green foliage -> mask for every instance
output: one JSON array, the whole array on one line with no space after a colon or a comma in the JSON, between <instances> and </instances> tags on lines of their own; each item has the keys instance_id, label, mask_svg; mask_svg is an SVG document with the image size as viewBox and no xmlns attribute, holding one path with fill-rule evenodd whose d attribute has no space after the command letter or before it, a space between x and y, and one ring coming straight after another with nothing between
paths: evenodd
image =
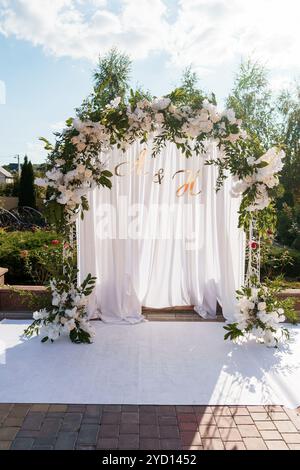
<instances>
[{"instance_id":1,"label":"green foliage","mask_svg":"<svg viewBox=\"0 0 300 470\"><path fill-rule=\"evenodd\" d=\"M284 312L285 319L293 324L297 324L298 318L297 314L294 308L295 303L295 299L291 298L283 298L279 295L283 288L282 277L278 277L273 280L266 279L264 283L257 285L257 291L255 295L252 288L244 285L237 293L237 299L248 299L251 305L241 315L244 319L241 325L238 321L227 325L223 327L227 332L224 337L225 340L235 340L248 334L257 330L261 330L263 334L270 331L274 336L274 344L276 347L281 337L276 336L276 329L272 323L269 323L260 316L259 303L265 303L263 315L272 315L277 312ZM282 335L281 339L289 339L289 329L281 327L280 331Z\"/></svg>"},{"instance_id":2,"label":"green foliage","mask_svg":"<svg viewBox=\"0 0 300 470\"><path fill-rule=\"evenodd\" d=\"M282 131L284 147L286 153L285 166L282 173L282 183L286 189L286 191L292 198L292 202L290 205L300 204L300 84L296 84L293 90L283 90L280 95L277 103L279 112L282 119Z\"/></svg>"},{"instance_id":3,"label":"green foliage","mask_svg":"<svg viewBox=\"0 0 300 470\"><path fill-rule=\"evenodd\" d=\"M36 207L36 196L34 182L34 173L32 163L28 160L27 156L25 156L20 179L19 190L19 207L27 206L34 208Z\"/></svg>"},{"instance_id":4,"label":"green foliage","mask_svg":"<svg viewBox=\"0 0 300 470\"><path fill-rule=\"evenodd\" d=\"M262 254L261 267L262 279L269 278L273 279L280 275L287 279L298 281L300 280L300 251L293 249L285 247L276 246L272 246L267 249L263 250Z\"/></svg>"},{"instance_id":5,"label":"green foliage","mask_svg":"<svg viewBox=\"0 0 300 470\"><path fill-rule=\"evenodd\" d=\"M9 184L4 184L0 185L0 196L9 197L18 197L19 195L19 180L18 175L15 175L14 178L14 182Z\"/></svg>"},{"instance_id":6,"label":"green foliage","mask_svg":"<svg viewBox=\"0 0 300 470\"><path fill-rule=\"evenodd\" d=\"M98 64L94 72L94 80L95 84L93 93L85 100L77 112L80 117L91 116L96 120L97 116L102 109L118 96L124 100L129 90L129 84L132 64L129 56L119 51L115 48L113 48L105 55L99 57Z\"/></svg>"},{"instance_id":7,"label":"green foliage","mask_svg":"<svg viewBox=\"0 0 300 470\"><path fill-rule=\"evenodd\" d=\"M62 270L62 258L61 253L62 241L61 236L54 232L38 230L32 232L27 231L17 232L10 232L0 231L0 266L9 269L6 277L8 284L15 284L23 285L34 284L43 285L48 284L49 278ZM53 240L61 241L59 246L51 244Z\"/></svg>"},{"instance_id":8,"label":"green foliage","mask_svg":"<svg viewBox=\"0 0 300 470\"><path fill-rule=\"evenodd\" d=\"M248 133L252 136L258 136L266 149L279 142L278 119L276 105L273 100L273 96L268 83L268 74L264 65L249 59L241 63L240 67L235 79L234 86L227 100L226 106L235 110L237 116L243 120L243 126Z\"/></svg>"}]
</instances>

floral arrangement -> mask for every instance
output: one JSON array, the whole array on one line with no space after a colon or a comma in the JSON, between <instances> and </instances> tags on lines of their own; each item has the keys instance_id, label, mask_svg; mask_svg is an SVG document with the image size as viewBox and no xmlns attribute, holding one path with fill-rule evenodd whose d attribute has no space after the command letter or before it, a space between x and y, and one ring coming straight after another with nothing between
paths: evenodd
<instances>
[{"instance_id":1,"label":"floral arrangement","mask_svg":"<svg viewBox=\"0 0 300 470\"><path fill-rule=\"evenodd\" d=\"M35 334L39 334L42 338L42 342L50 341L53 342L59 338L62 334L68 334L72 342L77 343L91 343L94 333L89 322L87 320L87 298L93 290L95 283L95 279L89 274L80 286L77 285L77 271L74 270L73 256L71 250L68 250L65 255L64 270L64 276L58 279L53 279L49 282L52 295L52 304L51 308L45 308L33 313L34 322L24 331L25 336L30 337Z\"/></svg>"},{"instance_id":2,"label":"floral arrangement","mask_svg":"<svg viewBox=\"0 0 300 470\"><path fill-rule=\"evenodd\" d=\"M178 93L174 92L167 97L155 99L151 102L146 99L137 101L135 95L127 104L118 97L101 111L96 120L88 118L77 118L68 120L66 128L58 137L55 147L44 139L47 149L51 151L46 178L40 178L35 181L37 185L48 189L47 205L51 208L56 207L56 216L60 210L64 215L64 219L71 223L77 218L80 211L88 209L86 196L88 189L94 185L100 185L110 187L112 174L105 168L106 155L114 144L124 151L136 140L143 142L153 139L153 151L151 155L155 156L168 141L174 142L188 158L194 152L199 155L205 148L205 142L210 139L217 140L220 147L246 138L246 134L241 128L241 121L236 118L234 113L231 109L220 114L214 101L204 98L190 106L176 105L178 98Z\"/></svg>"},{"instance_id":3,"label":"floral arrangement","mask_svg":"<svg viewBox=\"0 0 300 470\"><path fill-rule=\"evenodd\" d=\"M289 339L289 330L280 325L288 318L295 323L296 319L295 314L293 309L294 299L280 299L277 295L280 290L280 286L277 282L267 286L261 285L254 287L243 287L237 294L237 300L235 317L236 321L224 327L227 332L224 339L236 340L240 338L248 338L255 337L258 342L262 342L269 347L275 347L281 342Z\"/></svg>"},{"instance_id":4,"label":"floral arrangement","mask_svg":"<svg viewBox=\"0 0 300 470\"><path fill-rule=\"evenodd\" d=\"M233 195L241 198L239 226L248 231L253 219L257 220L260 238L266 235L269 230L273 230L275 222L275 210L271 204L275 188L279 184L278 176L283 164L284 152L275 147L267 151L254 139L249 138L242 128L242 123L231 109L219 112L214 95L209 98L199 95L187 100L183 90L179 88L168 95L151 101L132 91L129 100L117 97L102 109L84 111L74 119L69 119L64 130L56 135L57 139L54 147L44 138L45 148L49 150L48 167L45 178L36 180L36 184L47 189L46 207L48 211L48 219L68 240L73 222L88 209L87 193L93 186L105 186L110 188L112 174L106 167L106 162L109 151L114 145L124 151L135 141L144 142L151 141L153 158L157 155L168 141L174 143L186 157L197 155L204 155L207 142L212 140L217 143L219 150L217 159L205 162L218 166L219 172L216 188L218 191L229 172L233 175L235 183ZM59 296L59 305L54 305L51 312L37 312L35 324L43 333L44 337L55 339L62 330L67 330L72 326L70 337L80 341L85 339L85 306L74 306L74 298L88 295L92 288L92 279L91 275L88 284L76 291L76 284L64 285L64 281L52 282L51 286L55 301ZM258 321L256 311L258 303L252 299L253 307L246 328L231 325L227 336L233 339L237 333L255 329ZM268 333L274 329L261 319L260 323ZM50 323L56 324L55 334L47 335ZM271 308L268 304L266 311L268 315ZM74 313L75 317L70 317L70 312Z\"/></svg>"}]
</instances>

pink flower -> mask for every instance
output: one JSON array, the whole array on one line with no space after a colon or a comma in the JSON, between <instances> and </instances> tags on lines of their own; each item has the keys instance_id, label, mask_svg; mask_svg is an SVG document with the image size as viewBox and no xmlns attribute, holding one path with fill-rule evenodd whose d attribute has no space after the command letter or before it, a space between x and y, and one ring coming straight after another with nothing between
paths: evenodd
<instances>
[{"instance_id":1,"label":"pink flower","mask_svg":"<svg viewBox=\"0 0 300 470\"><path fill-rule=\"evenodd\" d=\"M51 243L53 245L59 245L60 243L60 241L58 240L52 240Z\"/></svg>"},{"instance_id":2,"label":"pink flower","mask_svg":"<svg viewBox=\"0 0 300 470\"><path fill-rule=\"evenodd\" d=\"M256 250L258 247L258 243L254 241L251 241L249 244L250 247L254 250Z\"/></svg>"}]
</instances>

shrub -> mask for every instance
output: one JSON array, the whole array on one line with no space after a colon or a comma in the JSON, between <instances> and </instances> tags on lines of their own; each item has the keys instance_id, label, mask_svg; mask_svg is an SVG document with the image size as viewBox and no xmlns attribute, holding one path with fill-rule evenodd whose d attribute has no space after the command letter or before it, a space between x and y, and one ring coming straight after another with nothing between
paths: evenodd
<instances>
[{"instance_id":1,"label":"shrub","mask_svg":"<svg viewBox=\"0 0 300 470\"><path fill-rule=\"evenodd\" d=\"M17 231L8 233L3 230L0 233L0 266L9 270L6 276L7 283L12 285L15 284L46 284L50 276L61 269L62 253L62 241L60 236L53 232L40 230L30 231Z\"/></svg>"},{"instance_id":2,"label":"shrub","mask_svg":"<svg viewBox=\"0 0 300 470\"><path fill-rule=\"evenodd\" d=\"M262 278L268 278L273 279L279 275L283 275L284 279L299 281L300 279L300 251L293 249L284 247L276 246L272 246L263 257L261 266L261 270Z\"/></svg>"}]
</instances>

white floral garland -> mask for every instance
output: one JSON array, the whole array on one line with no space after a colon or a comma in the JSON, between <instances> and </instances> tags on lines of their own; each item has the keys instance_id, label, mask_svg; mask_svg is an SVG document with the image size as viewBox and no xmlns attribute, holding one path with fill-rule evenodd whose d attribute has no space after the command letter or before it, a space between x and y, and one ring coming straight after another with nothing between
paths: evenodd
<instances>
[{"instance_id":1,"label":"white floral garland","mask_svg":"<svg viewBox=\"0 0 300 470\"><path fill-rule=\"evenodd\" d=\"M146 99L139 101L134 109L128 104L125 111L120 109L119 113L125 115L128 121L125 135L119 136L115 126L109 126L89 120L73 119L69 126L64 132L73 135L70 140L76 149L76 155L71 169L65 172L66 160L62 158L57 158L51 168L46 174L46 178L37 178L35 182L38 186L55 190L55 194L52 198L64 207L70 223L74 222L78 216L82 203L87 194L89 188L94 184L98 184L99 174L104 168L99 155L107 153L113 145L117 145L120 149L125 150L135 141L155 136L157 140L160 135L164 135L165 120L172 119L176 122L176 132L172 138L177 145L190 145L191 139L196 147L197 137L201 136L201 141L212 139L221 142L235 142L248 136L241 126L241 120L236 119L234 111L228 110L220 113L215 105L205 99L200 109L193 109L189 106L174 106L169 98L160 98L150 102ZM117 112L121 104L121 99L117 98L107 106L103 113L109 117L111 112ZM198 153L201 147L197 148ZM231 133L232 128L235 132Z\"/></svg>"}]
</instances>

